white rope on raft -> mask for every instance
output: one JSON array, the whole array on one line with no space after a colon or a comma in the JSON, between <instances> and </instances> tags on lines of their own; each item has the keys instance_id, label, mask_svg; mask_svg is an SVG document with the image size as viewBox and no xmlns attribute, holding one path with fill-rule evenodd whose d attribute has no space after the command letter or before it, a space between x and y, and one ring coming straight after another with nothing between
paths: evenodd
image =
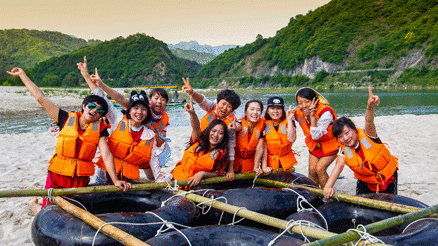
<instances>
[{"instance_id":1,"label":"white rope on raft","mask_svg":"<svg viewBox=\"0 0 438 246\"><path fill-rule=\"evenodd\" d=\"M407 225L402 232L402 234L404 234L407 228L414 224L415 223L425 220L437 220L438 222L438 219L434 218L423 218L416 220Z\"/></svg>"},{"instance_id":2,"label":"white rope on raft","mask_svg":"<svg viewBox=\"0 0 438 246\"><path fill-rule=\"evenodd\" d=\"M360 237L356 243L355 244L351 243L352 245L357 246L361 241L365 241L364 244L365 245L370 244L374 244L379 243L384 244L384 242L378 238L368 233L367 233L366 229L363 225L359 224L357 227L357 228L361 228L364 230L354 229L348 229L347 232L350 231L356 232Z\"/></svg>"},{"instance_id":3,"label":"white rope on raft","mask_svg":"<svg viewBox=\"0 0 438 246\"><path fill-rule=\"evenodd\" d=\"M87 209L83 204L76 200L75 199L64 196L61 197L63 198L70 201L80 205L85 211L89 211Z\"/></svg>"},{"instance_id":4,"label":"white rope on raft","mask_svg":"<svg viewBox=\"0 0 438 246\"><path fill-rule=\"evenodd\" d=\"M326 229L312 222L304 220L300 220L294 221L295 220L291 220L287 222L286 229L278 235L268 243L268 246L271 246L275 244L276 240L286 233L287 232L289 232L289 234L293 234L290 231L291 228L297 225L299 225L301 234L303 237L306 243L310 243L310 241L304 233L303 230L303 225L305 225L307 227L312 227L327 231Z\"/></svg>"},{"instance_id":5,"label":"white rope on raft","mask_svg":"<svg viewBox=\"0 0 438 246\"><path fill-rule=\"evenodd\" d=\"M300 184L295 184L295 180L296 181L301 178L307 178L304 176L300 176L302 177L298 177L291 182L290 184L294 185L298 185L307 187L319 189L320 187L314 185Z\"/></svg>"},{"instance_id":6,"label":"white rope on raft","mask_svg":"<svg viewBox=\"0 0 438 246\"><path fill-rule=\"evenodd\" d=\"M47 194L48 198L48 200L51 204L53 202L52 191L53 193L53 188L49 188L48 191L48 196Z\"/></svg>"},{"instance_id":7,"label":"white rope on raft","mask_svg":"<svg viewBox=\"0 0 438 246\"><path fill-rule=\"evenodd\" d=\"M147 225L157 225L161 224L162 225L157 231L156 236L160 235L163 232L165 232L170 229L173 229L180 233L187 241L190 246L192 245L187 236L177 228L174 225L186 228L191 228L191 227L180 224L179 223L171 222L165 220L156 214L148 211L149 212L145 212L145 214L151 214L155 216L162 221L160 222L140 223L117 222L106 222L100 226L93 237L92 246L94 246L96 238L102 228L107 225L115 225L113 224L126 225L138 226ZM164 230L163 231L164 226L168 227Z\"/></svg>"}]
</instances>

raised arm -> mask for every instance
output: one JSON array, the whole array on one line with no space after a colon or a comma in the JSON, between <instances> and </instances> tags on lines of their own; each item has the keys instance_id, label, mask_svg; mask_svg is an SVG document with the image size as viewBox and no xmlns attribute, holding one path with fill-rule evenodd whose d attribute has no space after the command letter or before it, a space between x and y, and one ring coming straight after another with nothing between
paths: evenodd
<instances>
[{"instance_id":1,"label":"raised arm","mask_svg":"<svg viewBox=\"0 0 438 246\"><path fill-rule=\"evenodd\" d=\"M287 125L287 138L290 143L294 143L296 139L296 129L293 121L294 117L297 107L295 107L292 109L291 105L286 113Z\"/></svg>"},{"instance_id":2,"label":"raised arm","mask_svg":"<svg viewBox=\"0 0 438 246\"><path fill-rule=\"evenodd\" d=\"M374 123L374 110L376 106L380 104L380 100L378 96L373 95L371 87L368 87L369 93L369 99L368 97L367 107L365 115L365 123L364 130L367 135L372 137L376 137L377 136L376 129Z\"/></svg>"},{"instance_id":3,"label":"raised arm","mask_svg":"<svg viewBox=\"0 0 438 246\"><path fill-rule=\"evenodd\" d=\"M191 141L193 142L197 140L201 135L200 121L199 120L195 111L193 107L193 99L194 98L190 97L190 101L188 102L184 105L184 109L188 112L190 116L190 120L192 128Z\"/></svg>"},{"instance_id":4,"label":"raised arm","mask_svg":"<svg viewBox=\"0 0 438 246\"><path fill-rule=\"evenodd\" d=\"M96 86L100 87L104 91L113 99L123 107L126 108L130 107L129 106L129 99L124 97L124 96L115 90L104 84L99 75L98 72L97 68L95 68L95 74L94 74L90 76L93 84Z\"/></svg>"},{"instance_id":5,"label":"raised arm","mask_svg":"<svg viewBox=\"0 0 438 246\"><path fill-rule=\"evenodd\" d=\"M97 87L95 83L92 82L90 75L88 71L87 64L87 60L85 55L84 57L84 61L82 64L81 62L77 63L77 66L89 87L90 87L91 91L94 91L96 88Z\"/></svg>"},{"instance_id":6,"label":"raised arm","mask_svg":"<svg viewBox=\"0 0 438 246\"><path fill-rule=\"evenodd\" d=\"M38 86L31 81L26 74L21 68L16 67L11 70L12 71L7 71L8 74L14 76L19 77L32 95L40 104L45 110L48 114L53 120L58 121L59 108L52 103L45 95Z\"/></svg>"},{"instance_id":7,"label":"raised arm","mask_svg":"<svg viewBox=\"0 0 438 246\"><path fill-rule=\"evenodd\" d=\"M198 93L194 91L190 84L189 79L190 78L182 78L182 79L184 82L184 86L182 87L182 91L185 92L191 96L197 103L201 103L204 99L204 97L203 95Z\"/></svg>"}]
</instances>

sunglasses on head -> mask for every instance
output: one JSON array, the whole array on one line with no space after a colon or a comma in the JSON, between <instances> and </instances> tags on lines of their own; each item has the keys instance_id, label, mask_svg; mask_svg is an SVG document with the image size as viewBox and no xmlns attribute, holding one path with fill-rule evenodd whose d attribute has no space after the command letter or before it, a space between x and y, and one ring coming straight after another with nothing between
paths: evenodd
<instances>
[{"instance_id":1,"label":"sunglasses on head","mask_svg":"<svg viewBox=\"0 0 438 246\"><path fill-rule=\"evenodd\" d=\"M98 113L101 115L105 112L104 111L102 107L98 107L97 106L95 103L91 102L89 103L88 103L87 107L91 110L95 109L97 107L96 111Z\"/></svg>"}]
</instances>

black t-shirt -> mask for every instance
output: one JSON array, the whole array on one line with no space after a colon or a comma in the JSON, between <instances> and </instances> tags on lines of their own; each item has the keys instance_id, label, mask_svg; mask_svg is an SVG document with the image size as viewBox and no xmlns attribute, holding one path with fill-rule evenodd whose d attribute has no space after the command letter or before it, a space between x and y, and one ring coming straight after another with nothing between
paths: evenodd
<instances>
[{"instance_id":1,"label":"black t-shirt","mask_svg":"<svg viewBox=\"0 0 438 246\"><path fill-rule=\"evenodd\" d=\"M69 117L68 112L61 109L59 109L58 117L58 121L57 124L60 129L60 130L64 127L65 123ZM100 133L100 137L108 137L109 135L107 128L104 128Z\"/></svg>"}]
</instances>

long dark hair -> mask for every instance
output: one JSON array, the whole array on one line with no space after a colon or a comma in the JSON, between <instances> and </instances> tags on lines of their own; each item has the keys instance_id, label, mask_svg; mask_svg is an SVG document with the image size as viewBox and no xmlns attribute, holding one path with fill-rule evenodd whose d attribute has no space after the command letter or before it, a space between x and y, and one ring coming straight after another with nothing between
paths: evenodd
<instances>
[{"instance_id":1,"label":"long dark hair","mask_svg":"<svg viewBox=\"0 0 438 246\"><path fill-rule=\"evenodd\" d=\"M212 150L209 140L211 130L217 125L222 125L222 126L224 130L224 135L222 141L213 149L219 149L227 151L229 139L227 128L227 127L224 121L216 119L217 120L212 121L208 126L201 134L198 140L199 145L195 151L195 153L202 152L200 151L208 152Z\"/></svg>"},{"instance_id":2,"label":"long dark hair","mask_svg":"<svg viewBox=\"0 0 438 246\"><path fill-rule=\"evenodd\" d=\"M297 91L295 96L297 102L297 97L300 97L305 98L311 101L315 98L317 97L315 91L310 88L304 87L306 88L301 88L301 89Z\"/></svg>"}]
</instances>

